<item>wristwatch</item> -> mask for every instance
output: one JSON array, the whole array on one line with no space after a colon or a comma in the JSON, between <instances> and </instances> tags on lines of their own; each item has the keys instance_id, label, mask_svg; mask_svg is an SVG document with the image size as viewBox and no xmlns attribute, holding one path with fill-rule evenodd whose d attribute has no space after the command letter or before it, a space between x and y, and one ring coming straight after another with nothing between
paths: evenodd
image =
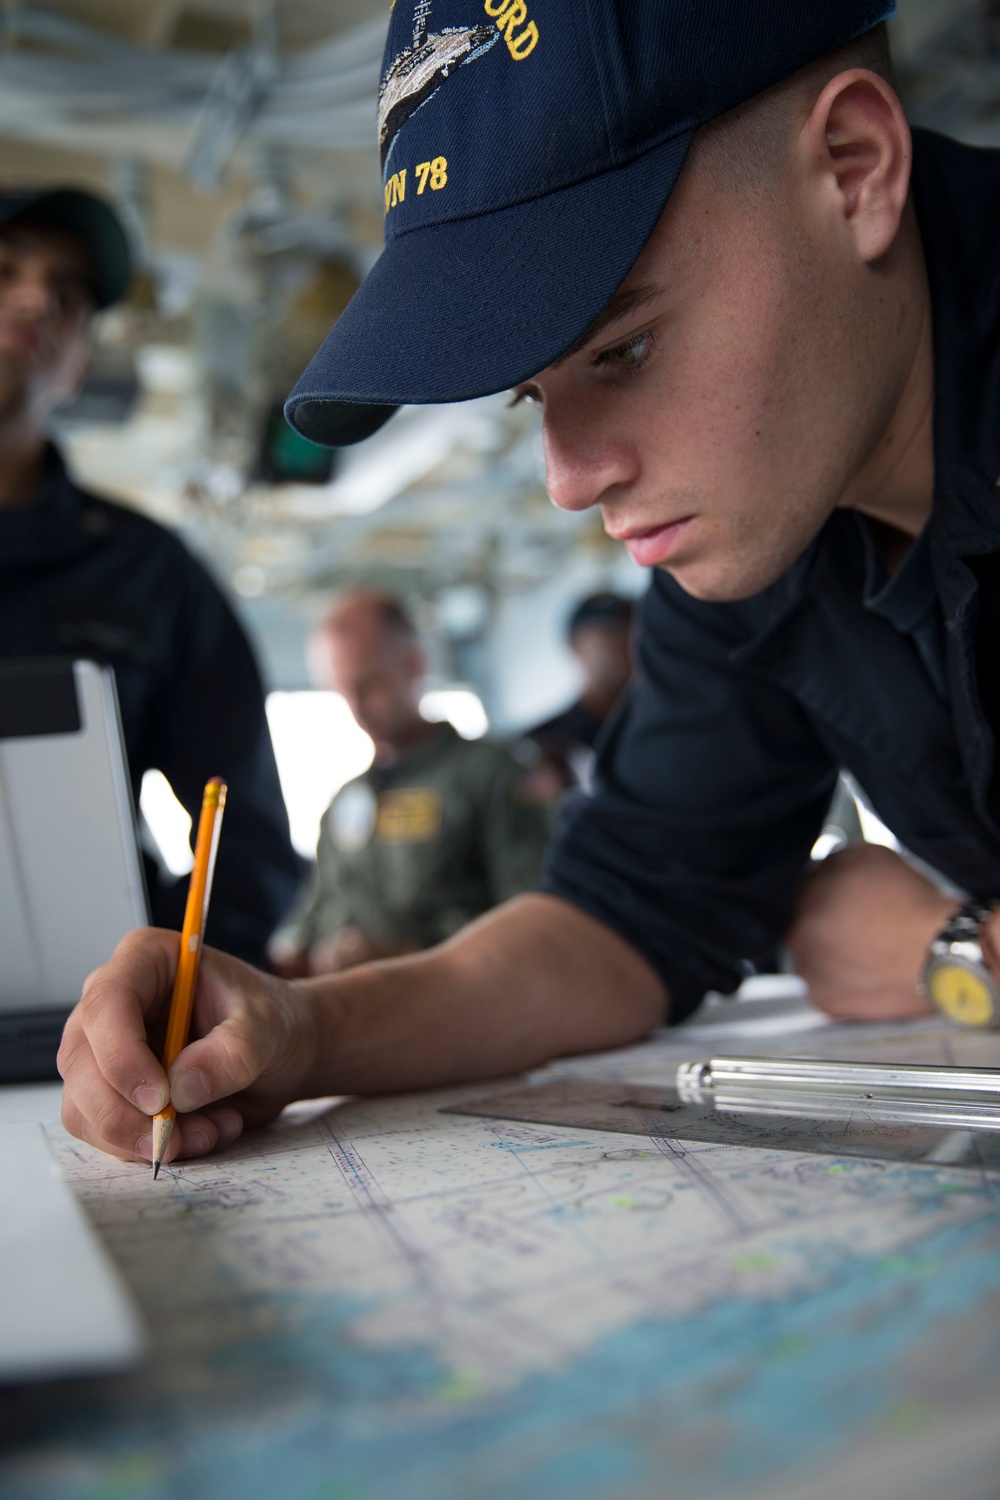
<instances>
[{"instance_id":1,"label":"wristwatch","mask_svg":"<svg viewBox=\"0 0 1000 1500\"><path fill-rule=\"evenodd\" d=\"M1000 1029L1000 985L986 964L980 939L982 927L1000 903L972 900L957 909L930 945L920 987L943 1014L953 1021L969 1026Z\"/></svg>"}]
</instances>

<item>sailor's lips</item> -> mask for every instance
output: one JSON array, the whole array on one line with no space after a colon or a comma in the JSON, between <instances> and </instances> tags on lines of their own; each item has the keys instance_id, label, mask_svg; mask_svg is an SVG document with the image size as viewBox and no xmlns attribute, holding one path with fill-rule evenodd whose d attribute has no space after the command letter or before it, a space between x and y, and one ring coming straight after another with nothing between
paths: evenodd
<instances>
[{"instance_id":1,"label":"sailor's lips","mask_svg":"<svg viewBox=\"0 0 1000 1500\"><path fill-rule=\"evenodd\" d=\"M687 516L674 521L647 528L639 528L611 534L622 541L633 560L639 565L644 567L657 566L667 561L678 549L693 517Z\"/></svg>"}]
</instances>

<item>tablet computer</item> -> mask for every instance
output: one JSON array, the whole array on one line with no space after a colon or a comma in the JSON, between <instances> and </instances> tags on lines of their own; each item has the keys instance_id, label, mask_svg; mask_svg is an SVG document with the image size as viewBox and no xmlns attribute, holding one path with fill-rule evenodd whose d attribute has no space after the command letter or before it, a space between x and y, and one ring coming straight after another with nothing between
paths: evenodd
<instances>
[{"instance_id":1,"label":"tablet computer","mask_svg":"<svg viewBox=\"0 0 1000 1500\"><path fill-rule=\"evenodd\" d=\"M0 1077L0 1082L56 1077L55 1058L63 1022L78 999L87 973L107 959L124 933L148 922L148 905L112 669L87 661L41 659L0 661Z\"/></svg>"}]
</instances>

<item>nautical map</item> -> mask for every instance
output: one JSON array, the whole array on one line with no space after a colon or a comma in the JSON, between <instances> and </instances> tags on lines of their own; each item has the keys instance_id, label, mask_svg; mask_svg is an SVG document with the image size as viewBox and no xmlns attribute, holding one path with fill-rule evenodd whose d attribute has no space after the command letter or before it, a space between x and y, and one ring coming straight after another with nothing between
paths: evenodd
<instances>
[{"instance_id":1,"label":"nautical map","mask_svg":"<svg viewBox=\"0 0 1000 1500\"><path fill-rule=\"evenodd\" d=\"M500 1092L496 1083L397 1098L301 1104L220 1156L152 1177L49 1130L53 1148L130 1286L150 1329L153 1359L133 1376L22 1389L0 1395L3 1500L182 1500L654 1500L997 1500L1000 1450L1000 1177L992 1169L874 1160L442 1113L442 1107ZM681 1058L767 1050L992 1065L997 1043L931 1024L880 1030L822 1027L764 1003L737 1027L715 1017L627 1051L544 1069L544 1078L663 1081Z\"/></svg>"}]
</instances>

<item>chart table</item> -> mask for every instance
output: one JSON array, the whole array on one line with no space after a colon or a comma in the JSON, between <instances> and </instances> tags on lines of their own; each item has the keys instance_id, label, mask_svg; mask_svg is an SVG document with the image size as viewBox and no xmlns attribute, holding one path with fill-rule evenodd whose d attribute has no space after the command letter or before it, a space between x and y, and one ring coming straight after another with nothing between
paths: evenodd
<instances>
[{"instance_id":1,"label":"chart table","mask_svg":"<svg viewBox=\"0 0 1000 1500\"><path fill-rule=\"evenodd\" d=\"M55 1090L13 1090L5 1110L46 1116L53 1149L127 1281L151 1333L152 1358L132 1375L0 1392L0 1495L14 1500L510 1500L843 1500L996 1500L1000 1442L1000 1177L991 1161L909 1162L734 1144L441 1112L502 1090L496 1083L397 1098L303 1103L218 1156L152 1176L68 1139L58 1126ZM546 1069L540 1081L623 1080L646 1089L669 1076L680 1058L767 1050L991 1064L997 1044L931 1023L878 1030L823 1026L793 1002L721 1011L634 1049Z\"/></svg>"}]
</instances>

